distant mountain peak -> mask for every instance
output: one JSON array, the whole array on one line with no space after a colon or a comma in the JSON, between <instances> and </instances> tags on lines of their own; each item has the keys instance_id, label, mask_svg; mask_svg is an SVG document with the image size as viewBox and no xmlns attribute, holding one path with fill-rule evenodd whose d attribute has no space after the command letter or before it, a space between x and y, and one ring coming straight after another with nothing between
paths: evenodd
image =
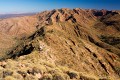
<instances>
[{"instance_id":1,"label":"distant mountain peak","mask_svg":"<svg viewBox=\"0 0 120 80\"><path fill-rule=\"evenodd\" d=\"M16 17L29 16L37 14L35 13L11 13L7 14L0 14L0 19L11 18Z\"/></svg>"}]
</instances>

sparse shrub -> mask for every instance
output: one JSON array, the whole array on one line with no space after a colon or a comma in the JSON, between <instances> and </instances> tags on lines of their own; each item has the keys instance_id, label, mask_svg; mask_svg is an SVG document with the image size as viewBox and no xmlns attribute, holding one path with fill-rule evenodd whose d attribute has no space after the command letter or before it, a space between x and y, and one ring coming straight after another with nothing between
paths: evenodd
<instances>
[{"instance_id":1,"label":"sparse shrub","mask_svg":"<svg viewBox=\"0 0 120 80\"><path fill-rule=\"evenodd\" d=\"M70 78L71 79L77 78L78 76L78 74L72 71L68 71L66 72Z\"/></svg>"},{"instance_id":2,"label":"sparse shrub","mask_svg":"<svg viewBox=\"0 0 120 80\"><path fill-rule=\"evenodd\" d=\"M41 70L39 68L35 67L34 66L32 70L30 69L26 72L29 74L35 75L35 73L39 73L42 74Z\"/></svg>"},{"instance_id":3,"label":"sparse shrub","mask_svg":"<svg viewBox=\"0 0 120 80\"><path fill-rule=\"evenodd\" d=\"M22 75L24 79L26 77L27 73L24 71L17 71L17 73Z\"/></svg>"},{"instance_id":4,"label":"sparse shrub","mask_svg":"<svg viewBox=\"0 0 120 80\"><path fill-rule=\"evenodd\" d=\"M4 71L3 72L3 77L5 78L6 76L10 76L14 73L12 71L8 70Z\"/></svg>"},{"instance_id":5,"label":"sparse shrub","mask_svg":"<svg viewBox=\"0 0 120 80\"><path fill-rule=\"evenodd\" d=\"M116 74L117 73L120 77L120 67L115 67Z\"/></svg>"},{"instance_id":6,"label":"sparse shrub","mask_svg":"<svg viewBox=\"0 0 120 80\"><path fill-rule=\"evenodd\" d=\"M33 73L42 73L41 70L36 67L33 67Z\"/></svg>"},{"instance_id":7,"label":"sparse shrub","mask_svg":"<svg viewBox=\"0 0 120 80\"><path fill-rule=\"evenodd\" d=\"M28 75L29 74L33 74L32 75L34 74L32 69L31 69L27 70Z\"/></svg>"},{"instance_id":8,"label":"sparse shrub","mask_svg":"<svg viewBox=\"0 0 120 80\"><path fill-rule=\"evenodd\" d=\"M39 80L52 80L53 78L51 74L46 74Z\"/></svg>"},{"instance_id":9,"label":"sparse shrub","mask_svg":"<svg viewBox=\"0 0 120 80\"><path fill-rule=\"evenodd\" d=\"M54 74L53 76L53 80L65 80L63 75L61 74Z\"/></svg>"},{"instance_id":10,"label":"sparse shrub","mask_svg":"<svg viewBox=\"0 0 120 80\"><path fill-rule=\"evenodd\" d=\"M50 74L54 74L58 72L55 70L50 70L48 71Z\"/></svg>"}]
</instances>

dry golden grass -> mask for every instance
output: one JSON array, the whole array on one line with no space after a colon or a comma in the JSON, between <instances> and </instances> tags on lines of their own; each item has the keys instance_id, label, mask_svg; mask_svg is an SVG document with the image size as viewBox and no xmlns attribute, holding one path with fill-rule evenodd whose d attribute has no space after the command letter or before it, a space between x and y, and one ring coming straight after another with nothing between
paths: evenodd
<instances>
[{"instance_id":1,"label":"dry golden grass","mask_svg":"<svg viewBox=\"0 0 120 80\"><path fill-rule=\"evenodd\" d=\"M4 69L1 65L0 68L2 69L0 69L1 71L0 72L2 75L0 75L1 78L7 80L24 80L22 79L27 80L38 80L38 78L42 78L39 80L70 80L71 77L71 80L78 80L80 77L81 76L80 73L69 68L64 66L56 65L55 64L50 62L51 61L46 61L46 59L43 59L42 56L39 56L42 54L37 51L33 51L32 53L28 55L22 56L15 60L9 59L7 60ZM3 71L7 71L7 74L5 74L1 72ZM12 74L10 75L6 75L9 73L12 72ZM3 75L4 74L6 77L1 76Z\"/></svg>"}]
</instances>

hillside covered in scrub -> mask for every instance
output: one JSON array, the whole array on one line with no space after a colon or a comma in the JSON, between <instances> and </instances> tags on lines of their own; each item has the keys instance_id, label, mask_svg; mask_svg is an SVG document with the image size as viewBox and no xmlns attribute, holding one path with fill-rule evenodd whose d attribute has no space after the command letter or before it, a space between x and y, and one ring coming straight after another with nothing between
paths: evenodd
<instances>
[{"instance_id":1,"label":"hillside covered in scrub","mask_svg":"<svg viewBox=\"0 0 120 80\"><path fill-rule=\"evenodd\" d=\"M2 19L0 21L0 73L0 79L5 80L119 80L120 78L120 15L119 11L98 10L90 9L82 9L78 8L72 9L62 8L64 9L55 9L50 11L46 11L30 16L16 17L12 18Z\"/></svg>"}]
</instances>

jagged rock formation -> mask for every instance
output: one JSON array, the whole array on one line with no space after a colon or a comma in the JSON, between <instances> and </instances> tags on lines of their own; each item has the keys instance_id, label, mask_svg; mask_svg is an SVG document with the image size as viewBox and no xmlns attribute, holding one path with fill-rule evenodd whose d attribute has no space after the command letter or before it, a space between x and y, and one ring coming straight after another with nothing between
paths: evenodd
<instances>
[{"instance_id":1,"label":"jagged rock formation","mask_svg":"<svg viewBox=\"0 0 120 80\"><path fill-rule=\"evenodd\" d=\"M19 45L18 45L11 50L8 51L5 56L0 57L1 61L2 60L10 58L23 57L24 58L22 59L27 61L26 57L27 57L36 51L37 51L36 55L40 58L32 56L34 57L32 59L28 59L28 61L34 59L35 57L38 61L38 63L41 62L41 58L44 60L54 64L58 67L61 66L66 67L70 69L76 70L79 74L83 73L80 75L74 74L68 71L63 72L63 74L69 76L69 79L64 77L59 79L55 77L55 80L74 80L72 79L81 80L85 80L104 79L108 79L119 80L120 78L120 15L117 11L97 10L81 9L77 8L72 10L70 9L61 9L49 11L45 11L36 15L30 17L26 17L7 19L0 21L0 25L4 26L4 28L0 27L1 32L10 36L10 35L21 38ZM38 77L43 80L44 80L45 75L41 74L42 77ZM20 35L24 33L24 37ZM45 73L47 74L50 73L46 71ZM16 24L18 25L12 25L12 24ZM10 29L10 25L12 26ZM10 61L6 61L6 63L8 62ZM53 74L53 78L54 80L54 76ZM33 31L38 30L35 32ZM75 76L77 75L78 77ZM19 58L18 59L19 62Z\"/></svg>"}]
</instances>

